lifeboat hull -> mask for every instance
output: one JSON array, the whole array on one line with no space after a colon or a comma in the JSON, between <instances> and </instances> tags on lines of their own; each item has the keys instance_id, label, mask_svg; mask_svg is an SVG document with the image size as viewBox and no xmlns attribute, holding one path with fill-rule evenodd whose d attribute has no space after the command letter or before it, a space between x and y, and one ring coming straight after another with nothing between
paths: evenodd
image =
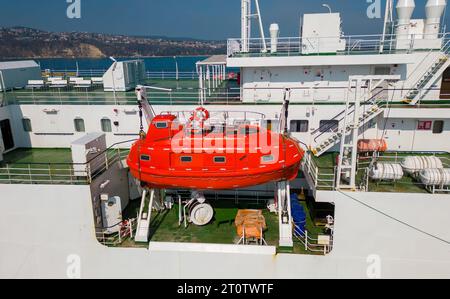
<instances>
[{"instance_id":1,"label":"lifeboat hull","mask_svg":"<svg viewBox=\"0 0 450 299\"><path fill-rule=\"evenodd\" d=\"M181 189L204 190L229 190L254 186L265 184L271 182L286 181L290 181L296 178L299 172L300 163L295 164L285 168L268 172L252 173L229 174L223 175L219 174L215 175L208 174L198 175L193 174L189 176L179 175L164 175L145 172L141 172L131 169L131 174L149 187L160 189Z\"/></svg>"}]
</instances>

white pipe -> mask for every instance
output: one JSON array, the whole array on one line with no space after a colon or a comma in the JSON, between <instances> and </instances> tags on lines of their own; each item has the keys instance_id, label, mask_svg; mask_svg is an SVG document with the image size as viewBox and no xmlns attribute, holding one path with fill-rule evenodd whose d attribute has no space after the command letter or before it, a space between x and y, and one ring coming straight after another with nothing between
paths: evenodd
<instances>
[{"instance_id":1,"label":"white pipe","mask_svg":"<svg viewBox=\"0 0 450 299\"><path fill-rule=\"evenodd\" d=\"M175 55L174 57L176 69L176 79L178 82L179 78L179 69L178 65L177 58Z\"/></svg>"},{"instance_id":2,"label":"white pipe","mask_svg":"<svg viewBox=\"0 0 450 299\"><path fill-rule=\"evenodd\" d=\"M429 0L426 5L425 9L426 11L425 30L424 34L426 39L437 39L439 34L441 21L441 17L442 17L447 4L446 0Z\"/></svg>"},{"instance_id":3,"label":"white pipe","mask_svg":"<svg viewBox=\"0 0 450 299\"><path fill-rule=\"evenodd\" d=\"M278 44L279 30L279 25L275 23L273 25L272 23L270 27L271 45L271 53L276 53L277 51Z\"/></svg>"},{"instance_id":4,"label":"white pipe","mask_svg":"<svg viewBox=\"0 0 450 299\"><path fill-rule=\"evenodd\" d=\"M6 86L4 80L3 71L0 70L1 82L2 86L1 84L2 90L5 94L6 92Z\"/></svg>"},{"instance_id":5,"label":"white pipe","mask_svg":"<svg viewBox=\"0 0 450 299\"><path fill-rule=\"evenodd\" d=\"M397 11L398 19L398 23L396 32L397 34L397 39L407 39L409 34L410 28L410 23L415 7L415 1L413 0L399 0L396 7Z\"/></svg>"},{"instance_id":6,"label":"white pipe","mask_svg":"<svg viewBox=\"0 0 450 299\"><path fill-rule=\"evenodd\" d=\"M241 50L243 52L249 52L249 41L251 33L251 23L250 19L251 5L251 0L242 0L241 3L241 37L242 41Z\"/></svg>"}]
</instances>

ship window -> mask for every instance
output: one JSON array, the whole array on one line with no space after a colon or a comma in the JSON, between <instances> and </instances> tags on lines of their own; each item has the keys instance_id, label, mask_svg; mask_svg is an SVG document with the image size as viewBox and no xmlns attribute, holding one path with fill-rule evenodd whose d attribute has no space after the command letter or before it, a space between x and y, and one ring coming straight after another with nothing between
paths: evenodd
<instances>
[{"instance_id":1,"label":"ship window","mask_svg":"<svg viewBox=\"0 0 450 299\"><path fill-rule=\"evenodd\" d=\"M148 155L141 155L140 159L143 161L150 161L151 159L152 158Z\"/></svg>"},{"instance_id":2,"label":"ship window","mask_svg":"<svg viewBox=\"0 0 450 299\"><path fill-rule=\"evenodd\" d=\"M101 127L103 132L112 132L111 120L107 118L103 118L101 121Z\"/></svg>"},{"instance_id":3,"label":"ship window","mask_svg":"<svg viewBox=\"0 0 450 299\"><path fill-rule=\"evenodd\" d=\"M337 120L324 120L320 121L320 129L319 129L321 133L333 132L337 132L339 127L339 121Z\"/></svg>"},{"instance_id":4,"label":"ship window","mask_svg":"<svg viewBox=\"0 0 450 299\"><path fill-rule=\"evenodd\" d=\"M160 129L164 129L168 128L168 123L166 122L156 122L155 124L156 128Z\"/></svg>"},{"instance_id":5,"label":"ship window","mask_svg":"<svg viewBox=\"0 0 450 299\"><path fill-rule=\"evenodd\" d=\"M84 120L80 118L76 118L75 120L74 118L74 123L75 131L78 132L85 132L85 125Z\"/></svg>"},{"instance_id":6,"label":"ship window","mask_svg":"<svg viewBox=\"0 0 450 299\"><path fill-rule=\"evenodd\" d=\"M303 133L308 132L309 128L309 121L307 120L292 120L290 123L290 131L294 133Z\"/></svg>"},{"instance_id":7,"label":"ship window","mask_svg":"<svg viewBox=\"0 0 450 299\"><path fill-rule=\"evenodd\" d=\"M25 119L22 119L23 128L25 132L32 132L32 127L31 120L27 118L23 118Z\"/></svg>"},{"instance_id":8,"label":"ship window","mask_svg":"<svg viewBox=\"0 0 450 299\"><path fill-rule=\"evenodd\" d=\"M444 121L435 121L433 125L433 134L439 134L443 133L444 127Z\"/></svg>"},{"instance_id":9,"label":"ship window","mask_svg":"<svg viewBox=\"0 0 450 299\"><path fill-rule=\"evenodd\" d=\"M183 156L180 158L181 162L185 163L189 163L192 162L192 157L190 156Z\"/></svg>"},{"instance_id":10,"label":"ship window","mask_svg":"<svg viewBox=\"0 0 450 299\"><path fill-rule=\"evenodd\" d=\"M226 163L226 157L214 157L214 162L217 163Z\"/></svg>"},{"instance_id":11,"label":"ship window","mask_svg":"<svg viewBox=\"0 0 450 299\"><path fill-rule=\"evenodd\" d=\"M263 156L261 159L262 163L269 163L274 161L274 159L273 155L265 155L267 156Z\"/></svg>"}]
</instances>

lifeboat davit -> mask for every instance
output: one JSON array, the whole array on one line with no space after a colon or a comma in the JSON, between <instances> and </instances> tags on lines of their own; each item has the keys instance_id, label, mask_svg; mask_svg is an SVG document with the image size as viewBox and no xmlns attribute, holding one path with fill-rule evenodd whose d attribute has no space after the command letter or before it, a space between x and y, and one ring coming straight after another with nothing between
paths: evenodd
<instances>
[{"instance_id":1,"label":"lifeboat davit","mask_svg":"<svg viewBox=\"0 0 450 299\"><path fill-rule=\"evenodd\" d=\"M293 180L297 177L304 151L300 147L297 141L284 134L276 133L259 125L244 123L231 126L224 124L214 124L208 121L210 114L205 108L199 108L191 114L191 118L183 125L176 115L170 113L158 115L152 119L147 134L141 137L132 147L127 161L131 174L149 188L170 189L213 190L224 190L248 187L272 182Z\"/></svg>"}]
</instances>

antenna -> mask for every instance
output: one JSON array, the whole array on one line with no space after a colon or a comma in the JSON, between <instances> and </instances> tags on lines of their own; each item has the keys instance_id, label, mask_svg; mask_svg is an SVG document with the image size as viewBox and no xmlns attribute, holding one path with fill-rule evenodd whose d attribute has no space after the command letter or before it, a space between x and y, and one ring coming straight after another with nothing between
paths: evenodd
<instances>
[{"instance_id":1,"label":"antenna","mask_svg":"<svg viewBox=\"0 0 450 299\"><path fill-rule=\"evenodd\" d=\"M241 0L241 41L242 45L241 52L249 52L250 48L251 30L251 23L253 18L257 18L262 42L262 51L267 53L267 47L261 13L260 9L259 0L255 0L256 13L252 14L252 0Z\"/></svg>"}]
</instances>

